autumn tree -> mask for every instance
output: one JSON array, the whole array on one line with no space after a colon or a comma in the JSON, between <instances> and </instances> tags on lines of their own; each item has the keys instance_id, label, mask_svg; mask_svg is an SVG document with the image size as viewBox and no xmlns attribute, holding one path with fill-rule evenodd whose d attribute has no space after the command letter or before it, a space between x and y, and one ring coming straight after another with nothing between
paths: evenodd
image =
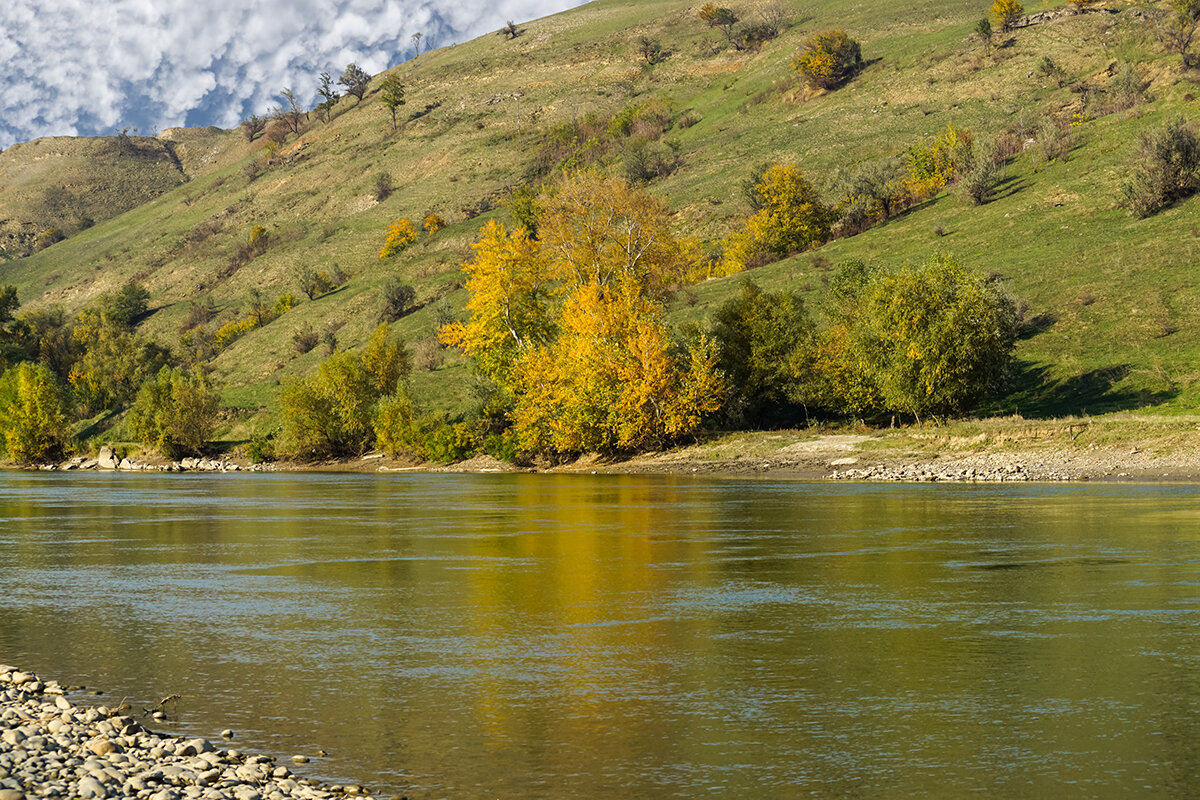
<instances>
[{"instance_id":1,"label":"autumn tree","mask_svg":"<svg viewBox=\"0 0 1200 800\"><path fill-rule=\"evenodd\" d=\"M355 63L349 63L338 80L339 85L344 86L348 95L353 95L360 103L368 89L371 76Z\"/></svg>"},{"instance_id":2,"label":"autumn tree","mask_svg":"<svg viewBox=\"0 0 1200 800\"><path fill-rule=\"evenodd\" d=\"M418 240L416 229L408 218L403 218L390 225L388 235L384 245L379 252L379 259L385 259L402 252Z\"/></svg>"},{"instance_id":3,"label":"autumn tree","mask_svg":"<svg viewBox=\"0 0 1200 800\"><path fill-rule=\"evenodd\" d=\"M29 464L57 459L63 455L69 439L69 421L67 396L57 378L48 367L30 362L24 362L7 371L0 380L0 426L4 431L5 444L10 458L19 464Z\"/></svg>"},{"instance_id":4,"label":"autumn tree","mask_svg":"<svg viewBox=\"0 0 1200 800\"><path fill-rule=\"evenodd\" d=\"M463 266L469 298L466 307L471 314L467 322L454 322L440 329L439 336L444 343L459 348L474 361L483 373L502 386L511 385L511 372L518 358L526 351L547 341L552 331L549 304L554 288L549 267L542 254L540 243L523 226L510 233L501 223L492 220L483 227L479 241L473 244L476 258Z\"/></svg>"},{"instance_id":5,"label":"autumn tree","mask_svg":"<svg viewBox=\"0 0 1200 800\"><path fill-rule=\"evenodd\" d=\"M1017 0L994 0L990 10L991 15L997 22L1004 33L1012 30L1025 12L1023 5Z\"/></svg>"},{"instance_id":6,"label":"autumn tree","mask_svg":"<svg viewBox=\"0 0 1200 800\"><path fill-rule=\"evenodd\" d=\"M792 56L790 64L804 79L808 85L815 88L830 89L840 84L854 74L862 64L861 44L839 29L817 33L808 39L801 50Z\"/></svg>"},{"instance_id":7,"label":"autumn tree","mask_svg":"<svg viewBox=\"0 0 1200 800\"><path fill-rule=\"evenodd\" d=\"M164 365L156 375L143 384L130 411L130 422L133 432L143 443L156 449L165 457L174 458L190 455L199 455L215 429L221 396L199 369L189 372Z\"/></svg>"},{"instance_id":8,"label":"autumn tree","mask_svg":"<svg viewBox=\"0 0 1200 800\"><path fill-rule=\"evenodd\" d=\"M704 338L680 349L665 324L664 302L671 287L686 274L693 256L689 247L670 234L666 206L618 179L587 173L565 176L537 202L539 238L535 239L524 226L511 233L497 222L488 223L476 248L476 260L464 268L468 275L470 319L442 328L442 340L460 348L512 398L511 421L522 450L555 452L608 451L649 446L692 431L721 404L724 388L711 342Z\"/></svg>"},{"instance_id":9,"label":"autumn tree","mask_svg":"<svg viewBox=\"0 0 1200 800\"><path fill-rule=\"evenodd\" d=\"M394 133L397 129L397 115L399 108L405 104L405 86L396 72L388 74L380 84L380 97L384 106L390 113Z\"/></svg>"},{"instance_id":10,"label":"autumn tree","mask_svg":"<svg viewBox=\"0 0 1200 800\"><path fill-rule=\"evenodd\" d=\"M822 243L828 238L835 215L821 200L815 188L796 166L776 164L763 171L753 189L754 204L760 209L738 230L725 241L725 261L738 269L768 260L768 256L780 258Z\"/></svg>"}]
</instances>

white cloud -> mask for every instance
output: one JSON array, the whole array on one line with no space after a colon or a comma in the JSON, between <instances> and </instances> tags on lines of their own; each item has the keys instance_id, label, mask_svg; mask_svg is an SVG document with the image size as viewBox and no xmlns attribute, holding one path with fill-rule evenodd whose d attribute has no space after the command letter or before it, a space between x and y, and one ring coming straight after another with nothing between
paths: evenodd
<instances>
[{"instance_id":1,"label":"white cloud","mask_svg":"<svg viewBox=\"0 0 1200 800\"><path fill-rule=\"evenodd\" d=\"M230 128L249 113L265 111L282 87L292 87L303 97L312 97L321 70L336 71L352 60L374 73L411 55L411 34L418 31L434 45L464 40L502 26L506 20L529 20L582 4L583 0L293 0L244 0L235 4L224 0L0 0L0 147L47 135L110 134L128 125L147 131L185 124L215 124Z\"/></svg>"}]
</instances>

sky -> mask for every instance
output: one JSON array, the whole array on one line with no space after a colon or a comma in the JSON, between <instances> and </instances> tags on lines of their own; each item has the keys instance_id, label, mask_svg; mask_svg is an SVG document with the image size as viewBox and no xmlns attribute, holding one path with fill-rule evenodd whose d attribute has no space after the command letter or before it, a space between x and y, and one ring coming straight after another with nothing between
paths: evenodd
<instances>
[{"instance_id":1,"label":"sky","mask_svg":"<svg viewBox=\"0 0 1200 800\"><path fill-rule=\"evenodd\" d=\"M0 0L0 148L49 135L112 135L128 127L148 136L168 127L210 125L231 128L253 112L261 114L279 103L278 90L288 86L301 98L314 101L320 73L327 70L336 79L351 61L374 75L413 56L412 33L422 33L422 51L428 41L433 47L465 41L503 26L510 19L520 23L582 4L583 0L223 0Z\"/></svg>"}]
</instances>

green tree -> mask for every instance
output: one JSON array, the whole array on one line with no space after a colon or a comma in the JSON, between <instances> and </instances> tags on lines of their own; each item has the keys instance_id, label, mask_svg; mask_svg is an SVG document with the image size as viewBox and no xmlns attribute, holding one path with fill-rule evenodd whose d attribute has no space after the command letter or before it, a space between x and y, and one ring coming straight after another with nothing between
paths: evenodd
<instances>
[{"instance_id":1,"label":"green tree","mask_svg":"<svg viewBox=\"0 0 1200 800\"><path fill-rule=\"evenodd\" d=\"M371 76L355 63L349 63L338 80L338 84L344 86L348 95L352 95L361 102L369 86Z\"/></svg>"},{"instance_id":2,"label":"green tree","mask_svg":"<svg viewBox=\"0 0 1200 800\"><path fill-rule=\"evenodd\" d=\"M384 106L390 113L394 133L397 129L397 115L399 108L406 104L405 93L405 86L397 73L393 72L387 75L380 84L380 97Z\"/></svg>"},{"instance_id":3,"label":"green tree","mask_svg":"<svg viewBox=\"0 0 1200 800\"><path fill-rule=\"evenodd\" d=\"M1011 358L1017 330L1015 305L998 284L971 274L948 256L937 256L918 264L907 263L894 269L870 269L857 264L830 289L837 309L833 320L846 324L847 345L842 354L854 361L850 372L859 371L874 387L884 409L908 413L920 420L923 415L959 413L971 409L978 401L1005 388L1011 372Z\"/></svg>"},{"instance_id":4,"label":"green tree","mask_svg":"<svg viewBox=\"0 0 1200 800\"><path fill-rule=\"evenodd\" d=\"M104 295L101 299L102 314L107 323L125 330L131 330L147 313L150 293L143 285L131 280L115 293Z\"/></svg>"},{"instance_id":5,"label":"green tree","mask_svg":"<svg viewBox=\"0 0 1200 800\"><path fill-rule=\"evenodd\" d=\"M974 30L975 34L983 44L985 52L985 56L990 55L990 51L993 37L993 28L991 22L986 16L978 21Z\"/></svg>"},{"instance_id":6,"label":"green tree","mask_svg":"<svg viewBox=\"0 0 1200 800\"><path fill-rule=\"evenodd\" d=\"M318 89L318 94L323 98L321 102L318 106L318 112L324 121L328 122L331 116L333 109L341 95L333 86L333 79L329 72L322 72L320 76L320 85Z\"/></svg>"},{"instance_id":7,"label":"green tree","mask_svg":"<svg viewBox=\"0 0 1200 800\"><path fill-rule=\"evenodd\" d=\"M188 372L164 365L157 375L143 384L130 412L130 421L133 432L144 444L155 448L165 457L176 458L188 455L200 455L215 429L220 402L220 394L199 370Z\"/></svg>"},{"instance_id":8,"label":"green tree","mask_svg":"<svg viewBox=\"0 0 1200 800\"><path fill-rule=\"evenodd\" d=\"M738 294L728 300L716 310L711 334L718 347L719 356L717 364L727 378L731 391L727 409L734 421L757 423L787 421L792 406L808 404L812 397L812 371L815 354L814 337L815 329L799 295L789 291L766 293L753 282L744 281Z\"/></svg>"},{"instance_id":9,"label":"green tree","mask_svg":"<svg viewBox=\"0 0 1200 800\"><path fill-rule=\"evenodd\" d=\"M0 421L5 432L5 442L10 459L18 463L27 464L56 460L62 456L67 446L69 421L66 395L53 372L44 365L25 362L8 370L0 380Z\"/></svg>"},{"instance_id":10,"label":"green tree","mask_svg":"<svg viewBox=\"0 0 1200 800\"><path fill-rule=\"evenodd\" d=\"M346 351L334 353L303 379L285 384L280 394L283 422L281 449L294 457L308 459L362 454L374 443L376 407L380 400L401 390L400 382L407 376L411 362L406 349L391 338L386 325L377 327L364 352Z\"/></svg>"}]
</instances>

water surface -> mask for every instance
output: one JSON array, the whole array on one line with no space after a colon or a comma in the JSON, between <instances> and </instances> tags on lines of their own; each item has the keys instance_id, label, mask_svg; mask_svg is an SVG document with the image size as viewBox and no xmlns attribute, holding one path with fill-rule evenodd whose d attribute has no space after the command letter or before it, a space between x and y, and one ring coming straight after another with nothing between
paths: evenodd
<instances>
[{"instance_id":1,"label":"water surface","mask_svg":"<svg viewBox=\"0 0 1200 800\"><path fill-rule=\"evenodd\" d=\"M156 475L0 473L0 660L145 704L180 693L171 730L209 736L234 727L239 747L279 755L329 753L306 766L309 774L417 798L924 796L1191 796L1200 772L1200 490L1193 486L866 486L653 477L497 475Z\"/></svg>"}]
</instances>

